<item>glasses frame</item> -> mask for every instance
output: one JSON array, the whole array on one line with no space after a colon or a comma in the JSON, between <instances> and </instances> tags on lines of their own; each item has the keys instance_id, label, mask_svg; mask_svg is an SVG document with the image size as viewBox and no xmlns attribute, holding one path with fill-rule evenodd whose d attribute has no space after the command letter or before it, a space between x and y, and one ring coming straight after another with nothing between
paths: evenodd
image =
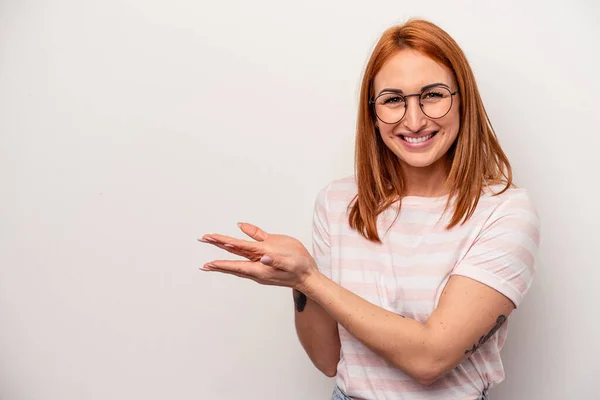
<instances>
[{"instance_id":1,"label":"glasses frame","mask_svg":"<svg viewBox=\"0 0 600 400\"><path fill-rule=\"evenodd\" d=\"M400 93L400 91L392 91L388 90L380 94L373 99L369 99L369 103L372 107L375 117L383 123L388 124L396 124L400 122L405 117L408 106L407 98L417 96L419 97L418 103L421 110L426 117L433 119L438 119L442 118L448 114L452 108L453 102L453 97L459 92L457 90L453 92L448 88L444 86L438 86L434 87L430 87L426 88L419 93L407 94L405 95ZM423 109L423 105L420 101L420 98L423 94L425 92L434 88L438 88L448 90L450 93L450 98L451 102L448 111L443 115L439 117L430 117ZM391 93L395 94L404 99L404 112L401 118L395 122L387 122L382 120L378 115L376 111L376 102L378 98L384 95L390 94Z\"/></svg>"}]
</instances>

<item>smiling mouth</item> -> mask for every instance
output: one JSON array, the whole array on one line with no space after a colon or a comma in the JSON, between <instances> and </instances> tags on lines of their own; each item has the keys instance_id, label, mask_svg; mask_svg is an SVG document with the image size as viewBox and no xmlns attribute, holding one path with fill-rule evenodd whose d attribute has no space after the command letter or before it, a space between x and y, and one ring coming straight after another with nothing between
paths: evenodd
<instances>
[{"instance_id":1,"label":"smiling mouth","mask_svg":"<svg viewBox=\"0 0 600 400\"><path fill-rule=\"evenodd\" d=\"M435 136L438 132L437 131L430 134L422 136L416 137L410 137L402 135L399 135L403 140L409 143L415 144L422 143L430 139Z\"/></svg>"}]
</instances>

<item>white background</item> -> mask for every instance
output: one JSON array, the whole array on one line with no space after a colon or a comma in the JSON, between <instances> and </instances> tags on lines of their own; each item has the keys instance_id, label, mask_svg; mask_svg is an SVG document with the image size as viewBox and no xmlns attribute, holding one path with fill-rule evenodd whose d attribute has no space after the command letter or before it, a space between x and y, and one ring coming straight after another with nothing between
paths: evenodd
<instances>
[{"instance_id":1,"label":"white background","mask_svg":"<svg viewBox=\"0 0 600 400\"><path fill-rule=\"evenodd\" d=\"M542 220L541 261L536 281L522 307L512 315L509 336L503 355L508 379L492 392L493 399L579 399L600 397L599 261L598 150L600 145L599 6L595 1L530 2L434 1L236 1L36 1L2 0L0 6L0 400L159 399L328 399L334 382L314 369L295 336L291 289L262 286L230 276L200 272L200 265L225 254L195 240L210 231L239 236L235 223L240 220L256 223L266 230L294 235L309 246L313 201L319 189L332 179L352 174L355 119L361 72L382 30L409 17L424 17L441 26L457 40L471 61L489 115L514 168L518 185L529 188Z\"/></svg>"}]
</instances>

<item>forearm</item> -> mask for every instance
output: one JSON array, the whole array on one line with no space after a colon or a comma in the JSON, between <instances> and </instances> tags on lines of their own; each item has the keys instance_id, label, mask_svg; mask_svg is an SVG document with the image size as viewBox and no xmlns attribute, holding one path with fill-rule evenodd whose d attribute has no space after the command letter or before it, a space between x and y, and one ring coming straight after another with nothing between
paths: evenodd
<instances>
[{"instance_id":1,"label":"forearm","mask_svg":"<svg viewBox=\"0 0 600 400\"><path fill-rule=\"evenodd\" d=\"M337 367L340 357L340 341L337 326L337 321L330 316L320 305L311 299L307 299L305 295L298 291L294 290L295 316L295 326L298 337L304 349L315 366L326 375L331 377L336 375Z\"/></svg>"},{"instance_id":2,"label":"forearm","mask_svg":"<svg viewBox=\"0 0 600 400\"><path fill-rule=\"evenodd\" d=\"M350 333L373 351L421 383L430 383L439 373L437 355L431 342L432 338L429 327L417 321L390 312L367 301L332 281L320 273L314 273L307 281L304 291L309 298L318 304Z\"/></svg>"}]
</instances>

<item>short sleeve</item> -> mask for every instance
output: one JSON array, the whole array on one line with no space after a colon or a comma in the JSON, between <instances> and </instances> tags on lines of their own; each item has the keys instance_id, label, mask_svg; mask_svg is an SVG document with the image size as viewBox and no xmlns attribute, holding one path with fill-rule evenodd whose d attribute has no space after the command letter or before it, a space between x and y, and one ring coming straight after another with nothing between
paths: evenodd
<instances>
[{"instance_id":1,"label":"short sleeve","mask_svg":"<svg viewBox=\"0 0 600 400\"><path fill-rule=\"evenodd\" d=\"M517 308L531 286L535 273L540 236L540 221L534 206L526 192L522 191L508 198L498 205L486 221L472 245L463 258L457 264L450 275L462 275L478 281L495 289L510 299Z\"/></svg>"},{"instance_id":2,"label":"short sleeve","mask_svg":"<svg viewBox=\"0 0 600 400\"><path fill-rule=\"evenodd\" d=\"M330 250L330 245L327 202L327 194L330 185L328 185L321 189L317 196L314 204L312 230L312 254L317 264L319 271L329 278L331 279Z\"/></svg>"}]
</instances>

